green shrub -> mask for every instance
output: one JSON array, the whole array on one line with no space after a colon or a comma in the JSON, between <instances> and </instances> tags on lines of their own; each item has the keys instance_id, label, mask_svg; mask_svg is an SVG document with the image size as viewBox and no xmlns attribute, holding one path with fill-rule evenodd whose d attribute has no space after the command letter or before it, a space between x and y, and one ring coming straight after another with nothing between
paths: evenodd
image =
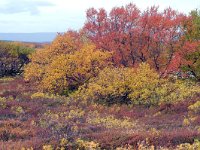
<instances>
[{"instance_id":1,"label":"green shrub","mask_svg":"<svg viewBox=\"0 0 200 150\"><path fill-rule=\"evenodd\" d=\"M34 50L31 48L25 46L19 43L4 42L0 42L0 77L9 76L11 76L22 73L24 65L28 63L29 61L28 55L32 53Z\"/></svg>"}]
</instances>

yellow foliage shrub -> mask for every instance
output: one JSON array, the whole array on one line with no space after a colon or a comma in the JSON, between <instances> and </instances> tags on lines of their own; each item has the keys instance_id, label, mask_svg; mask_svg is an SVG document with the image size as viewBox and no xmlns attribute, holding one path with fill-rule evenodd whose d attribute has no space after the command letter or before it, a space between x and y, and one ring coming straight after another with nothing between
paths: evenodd
<instances>
[{"instance_id":1,"label":"yellow foliage shrub","mask_svg":"<svg viewBox=\"0 0 200 150\"><path fill-rule=\"evenodd\" d=\"M200 113L200 101L196 101L196 102L188 107L188 112L187 119L186 117L183 121L183 125L188 126L192 123L195 122L196 118L197 120ZM199 126L195 127L199 130L198 127Z\"/></svg>"},{"instance_id":2,"label":"yellow foliage shrub","mask_svg":"<svg viewBox=\"0 0 200 150\"><path fill-rule=\"evenodd\" d=\"M42 148L42 150L53 150L54 149L52 145L44 145Z\"/></svg>"},{"instance_id":3,"label":"yellow foliage shrub","mask_svg":"<svg viewBox=\"0 0 200 150\"><path fill-rule=\"evenodd\" d=\"M4 97L0 97L0 108L1 108L5 109L7 105L6 104L6 98Z\"/></svg>"},{"instance_id":4,"label":"yellow foliage shrub","mask_svg":"<svg viewBox=\"0 0 200 150\"><path fill-rule=\"evenodd\" d=\"M88 116L86 122L87 120L87 123L94 125L101 125L107 128L120 128L129 129L136 126L136 122L130 122L132 121L128 118L120 119L118 119L111 115L109 115L105 117L101 117L99 113L95 111L96 112L90 112Z\"/></svg>"},{"instance_id":5,"label":"yellow foliage shrub","mask_svg":"<svg viewBox=\"0 0 200 150\"><path fill-rule=\"evenodd\" d=\"M153 70L152 70L148 64L143 63L139 65L139 67L135 69L133 68L106 68L101 71L98 76L90 80L89 83L82 86L79 89L73 96L77 96L81 99L98 101L98 102L110 104L119 103L127 103L147 105L147 106L156 105L163 103L170 103L177 102L186 98L192 96L200 91L199 87L193 83L184 81L164 79L160 78L158 74Z\"/></svg>"},{"instance_id":6,"label":"yellow foliage shrub","mask_svg":"<svg viewBox=\"0 0 200 150\"><path fill-rule=\"evenodd\" d=\"M155 147L154 145L150 145L148 142L148 139L147 141L143 141L138 143L138 148L136 149L141 150L158 150L156 149L163 150L173 150L171 149L178 150L199 150L200 148L200 142L197 140L195 140L193 144L188 143L184 143L179 145L175 147ZM116 150L131 150L135 149L130 145L128 145L124 148L125 147L117 147Z\"/></svg>"},{"instance_id":7,"label":"yellow foliage shrub","mask_svg":"<svg viewBox=\"0 0 200 150\"><path fill-rule=\"evenodd\" d=\"M37 92L35 94L34 92L31 96L31 99L39 98L43 98L45 95L45 94L41 92Z\"/></svg>"},{"instance_id":8,"label":"yellow foliage shrub","mask_svg":"<svg viewBox=\"0 0 200 150\"><path fill-rule=\"evenodd\" d=\"M31 96L31 99L35 99L44 98L51 99L59 97L58 96L51 94L44 93L40 92L35 92L37 93L33 93Z\"/></svg>"},{"instance_id":9,"label":"yellow foliage shrub","mask_svg":"<svg viewBox=\"0 0 200 150\"><path fill-rule=\"evenodd\" d=\"M26 148L22 147L21 150L34 150L32 147L28 148Z\"/></svg>"},{"instance_id":10,"label":"yellow foliage shrub","mask_svg":"<svg viewBox=\"0 0 200 150\"><path fill-rule=\"evenodd\" d=\"M12 81L16 78L10 77L2 77L1 79L0 77L0 82L5 82Z\"/></svg>"},{"instance_id":11,"label":"yellow foliage shrub","mask_svg":"<svg viewBox=\"0 0 200 150\"><path fill-rule=\"evenodd\" d=\"M200 113L200 101L198 101L188 107L189 111L190 111L196 114Z\"/></svg>"},{"instance_id":12,"label":"yellow foliage shrub","mask_svg":"<svg viewBox=\"0 0 200 150\"><path fill-rule=\"evenodd\" d=\"M106 60L110 57L110 53L101 51L96 49L94 45L88 42L89 43L78 43L77 39L73 38L70 34L67 33L63 35L59 35L51 45L45 49L36 51L30 58L31 62L26 66L24 76L26 80L36 82L39 86L42 91L47 91L53 93L68 94L70 90L76 89L81 85L88 81L92 77L96 76L98 72L106 66L108 61Z\"/></svg>"},{"instance_id":13,"label":"yellow foliage shrub","mask_svg":"<svg viewBox=\"0 0 200 150\"><path fill-rule=\"evenodd\" d=\"M66 115L65 118L68 119L78 118L82 118L85 113L83 110L79 109L73 109L75 110L70 110L68 114L67 115L65 114Z\"/></svg>"},{"instance_id":14,"label":"yellow foliage shrub","mask_svg":"<svg viewBox=\"0 0 200 150\"><path fill-rule=\"evenodd\" d=\"M191 122L190 121L188 118L184 118L183 122L183 126L189 126Z\"/></svg>"},{"instance_id":15,"label":"yellow foliage shrub","mask_svg":"<svg viewBox=\"0 0 200 150\"><path fill-rule=\"evenodd\" d=\"M24 113L24 109L20 106L12 106L11 109L16 115L19 115Z\"/></svg>"},{"instance_id":16,"label":"yellow foliage shrub","mask_svg":"<svg viewBox=\"0 0 200 150\"><path fill-rule=\"evenodd\" d=\"M176 149L174 150L199 150L200 148L200 143L197 139L193 144L186 143L178 145Z\"/></svg>"},{"instance_id":17,"label":"yellow foliage shrub","mask_svg":"<svg viewBox=\"0 0 200 150\"><path fill-rule=\"evenodd\" d=\"M80 149L83 150L100 150L99 144L93 141L85 141L81 139L77 139L76 142L78 150Z\"/></svg>"}]
</instances>

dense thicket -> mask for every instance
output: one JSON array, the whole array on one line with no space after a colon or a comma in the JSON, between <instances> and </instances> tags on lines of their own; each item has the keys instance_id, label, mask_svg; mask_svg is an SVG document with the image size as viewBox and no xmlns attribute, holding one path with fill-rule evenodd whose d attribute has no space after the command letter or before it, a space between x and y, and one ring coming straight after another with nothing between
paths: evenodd
<instances>
[{"instance_id":1,"label":"dense thicket","mask_svg":"<svg viewBox=\"0 0 200 150\"><path fill-rule=\"evenodd\" d=\"M30 58L31 62L26 66L25 73L25 79L33 82L37 84L40 90L52 93L65 94L67 95L73 91L78 90L75 95L90 101L100 101L107 104L120 103L126 103L150 105L157 105L163 103L170 103L182 100L199 92L198 87L190 82L166 79L161 78L171 72L176 71L183 66L191 67L199 62L191 63L197 59L189 60L192 54L200 58L195 54L199 52L199 23L199 15L197 11L192 12L188 17L169 8L159 12L157 7L151 7L142 12L134 4L130 4L124 7L119 7L113 8L109 14L103 9L97 10L92 8L87 11L87 21L81 32L69 31L63 34L59 34L52 44L41 50L36 51ZM197 77L197 71L190 69L191 73Z\"/></svg>"},{"instance_id":2,"label":"dense thicket","mask_svg":"<svg viewBox=\"0 0 200 150\"><path fill-rule=\"evenodd\" d=\"M124 7L116 7L112 9L108 14L105 9L99 9L99 10L92 8L87 10L87 19L84 28L85 33L89 39L90 39L96 44L98 48L102 49L105 51L113 51L113 62L117 65L122 65L126 67L130 66L134 66L141 62L146 62L150 64L154 68L162 75L178 69L184 61L184 55L196 50L199 44L199 40L195 40L192 38L188 39L184 37L187 31L188 25L192 31L196 31L191 24L193 17L187 16L169 8L159 12L158 7L153 7L149 8L142 12L133 4L129 4Z\"/></svg>"},{"instance_id":3,"label":"dense thicket","mask_svg":"<svg viewBox=\"0 0 200 150\"><path fill-rule=\"evenodd\" d=\"M86 82L91 78L96 76L100 70L109 64L108 60L111 54L107 52L103 52L97 49L94 44L85 41L78 33L74 32L66 32L68 33L58 35L51 45L42 50L37 51L30 57L31 61L26 67L25 72L25 79L37 83L42 91L45 91L62 94L66 94L71 91L76 90L79 86L84 84Z\"/></svg>"},{"instance_id":4,"label":"dense thicket","mask_svg":"<svg viewBox=\"0 0 200 150\"><path fill-rule=\"evenodd\" d=\"M34 50L31 48L25 46L19 43L18 43L0 42L0 77L7 76L12 76L17 74L21 74L23 70L23 66L29 62L29 60L28 55L32 53Z\"/></svg>"},{"instance_id":5,"label":"dense thicket","mask_svg":"<svg viewBox=\"0 0 200 150\"><path fill-rule=\"evenodd\" d=\"M142 105L149 106L165 104L170 104L178 102L187 98L191 97L200 92L199 87L192 82L175 80L176 79L161 79L158 74L155 70L150 68L149 64L142 63L136 68L116 68L114 67L110 68L106 68L101 71L100 72L97 77L90 79L88 83L80 87L79 89L72 97L80 98L81 100L97 102L103 104L125 104Z\"/></svg>"},{"instance_id":6,"label":"dense thicket","mask_svg":"<svg viewBox=\"0 0 200 150\"><path fill-rule=\"evenodd\" d=\"M192 41L196 41L198 44L200 40L200 10L195 10L190 13L191 20L187 26L184 28L186 28L186 32L185 36L187 41L191 42ZM182 65L182 69L185 71L190 71L199 81L200 79L200 45L199 43L195 50L188 54L187 54L184 56L188 63Z\"/></svg>"}]
</instances>

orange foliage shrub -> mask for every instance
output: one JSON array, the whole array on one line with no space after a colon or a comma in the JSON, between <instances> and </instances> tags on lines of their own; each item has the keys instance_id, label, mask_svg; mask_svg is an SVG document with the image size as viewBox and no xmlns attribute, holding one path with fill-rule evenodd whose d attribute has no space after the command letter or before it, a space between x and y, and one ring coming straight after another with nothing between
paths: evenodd
<instances>
[{"instance_id":1,"label":"orange foliage shrub","mask_svg":"<svg viewBox=\"0 0 200 150\"><path fill-rule=\"evenodd\" d=\"M81 85L88 81L92 77L96 76L99 71L105 67L108 63L108 58L110 57L110 53L97 50L95 46L89 42L85 42L79 37L75 36L75 33L69 32L64 34L60 34L51 45L43 50L39 50L31 56L31 62L26 66L24 75L26 80L29 80L38 83L39 87L42 91L46 91L54 93L67 94L71 90L77 89Z\"/></svg>"}]
</instances>

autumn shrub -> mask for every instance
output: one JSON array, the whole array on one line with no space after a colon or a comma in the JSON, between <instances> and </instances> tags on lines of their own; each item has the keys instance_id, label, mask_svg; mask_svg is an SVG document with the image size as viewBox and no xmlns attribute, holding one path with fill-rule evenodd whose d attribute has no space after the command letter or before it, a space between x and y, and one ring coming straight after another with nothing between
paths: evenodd
<instances>
[{"instance_id":1,"label":"autumn shrub","mask_svg":"<svg viewBox=\"0 0 200 150\"><path fill-rule=\"evenodd\" d=\"M84 121L84 117L85 113L84 111L78 108L73 108L75 109L69 108L69 110L68 111L60 112L47 111L40 117L39 126L48 130L54 134L59 134L60 137L65 136L66 136L69 138L73 138L78 136L79 132L79 130L78 125L82 122Z\"/></svg>"},{"instance_id":2,"label":"autumn shrub","mask_svg":"<svg viewBox=\"0 0 200 150\"><path fill-rule=\"evenodd\" d=\"M37 93L33 93L31 96L31 99L41 99L43 98L48 99L52 99L60 97L59 96L51 94L39 92L35 92Z\"/></svg>"},{"instance_id":3,"label":"autumn shrub","mask_svg":"<svg viewBox=\"0 0 200 150\"><path fill-rule=\"evenodd\" d=\"M184 143L179 145L174 149L177 150L195 150L200 149L200 142L197 140L195 140L194 143L190 144L191 143Z\"/></svg>"},{"instance_id":4,"label":"autumn shrub","mask_svg":"<svg viewBox=\"0 0 200 150\"><path fill-rule=\"evenodd\" d=\"M191 143L184 143L176 146L175 148L171 147L155 147L154 145L150 145L147 143L145 142L147 141L143 141L139 143L138 144L138 150L157 150L155 149L164 150L169 150L173 149L178 150L196 150L200 148L200 142L197 140L195 140L194 143L190 144ZM127 150L127 148L123 148L119 147L119 148L116 149L118 150ZM130 145L128 148L129 149L131 149L129 150L133 149Z\"/></svg>"},{"instance_id":5,"label":"autumn shrub","mask_svg":"<svg viewBox=\"0 0 200 150\"><path fill-rule=\"evenodd\" d=\"M47 145L43 145L42 149L44 150L63 149L63 150L70 147L71 148L75 149L88 150L98 150L102 149L102 148L99 143L93 141L89 141L85 140L79 138L74 141L74 142L70 144L65 138L61 139L59 144L57 145L59 146ZM158 146L160 147L155 147L154 145L150 145L148 142L148 139L147 139L144 141L138 142L137 145L138 145L137 149L140 150L157 150L155 149L164 150L169 150L173 149L178 150L196 150L200 148L200 142L197 140L193 141L195 142L191 144L189 143L185 143L178 145L175 147L164 147ZM117 148L111 148L114 150L131 150L135 148L132 145L128 144L124 145L126 146L115 147ZM32 150L33 148L28 149L22 148L22 150Z\"/></svg>"},{"instance_id":6,"label":"autumn shrub","mask_svg":"<svg viewBox=\"0 0 200 150\"><path fill-rule=\"evenodd\" d=\"M181 67L183 71L190 71L194 78L195 77L199 82L200 78L200 69L199 71L200 65L200 46L199 42L200 38L200 29L199 31L200 25L200 10L197 9L190 12L190 17L191 19L188 25L185 26L186 31L185 38L190 44L192 40L196 41L197 45L196 49L194 48L190 48L192 51L184 56L185 58L188 62L187 64L182 64L182 67Z\"/></svg>"},{"instance_id":7,"label":"autumn shrub","mask_svg":"<svg viewBox=\"0 0 200 150\"><path fill-rule=\"evenodd\" d=\"M129 3L128 5L112 8L109 13L103 8L99 9L91 8L86 11L86 21L83 29L88 38L92 40L97 46L105 51L112 51L113 53L112 61L117 65L126 67L134 66L142 62L147 62L163 76L172 71L177 71L180 67L180 65L188 66L187 69L193 71L197 76L199 73L199 50L198 48L200 44L199 39L200 35L199 29L200 23L199 10L194 11L189 15L185 15L170 8L160 11L158 7L153 6L142 11L133 3ZM190 54L196 51L198 55L192 58L190 64L185 60L184 55Z\"/></svg>"},{"instance_id":8,"label":"autumn shrub","mask_svg":"<svg viewBox=\"0 0 200 150\"><path fill-rule=\"evenodd\" d=\"M200 101L198 101L188 107L189 111L195 114L199 114L200 112Z\"/></svg>"},{"instance_id":9,"label":"autumn shrub","mask_svg":"<svg viewBox=\"0 0 200 150\"><path fill-rule=\"evenodd\" d=\"M28 63L29 61L28 55L32 53L35 50L24 45L19 43L5 42L0 42L0 77L9 76L13 76L19 74L20 74L24 71L23 70L24 65Z\"/></svg>"},{"instance_id":10,"label":"autumn shrub","mask_svg":"<svg viewBox=\"0 0 200 150\"><path fill-rule=\"evenodd\" d=\"M199 87L192 82L188 82L179 80L169 79L164 79L160 78L158 74L152 69L150 68L149 64L141 63L138 68L106 68L100 72L98 76L90 80L88 84L86 84L79 88L79 90L74 94L72 96L78 97L83 100L95 101L106 104L122 103L131 104L145 105L147 106L156 105L164 103L172 103L177 102L186 98L190 97L199 92L200 92Z\"/></svg>"},{"instance_id":11,"label":"autumn shrub","mask_svg":"<svg viewBox=\"0 0 200 150\"><path fill-rule=\"evenodd\" d=\"M14 106L16 107L11 107L11 110L17 115L23 114L24 113L24 109L20 106Z\"/></svg>"},{"instance_id":12,"label":"autumn shrub","mask_svg":"<svg viewBox=\"0 0 200 150\"><path fill-rule=\"evenodd\" d=\"M99 71L104 68L107 64L107 60L110 56L110 53L106 52L102 52L99 50L97 50L95 46L89 42L77 41L80 38L74 38L70 33L66 33L62 35L59 35L51 45L44 50L40 50L35 53L30 57L31 61L25 68L25 79L31 81L38 83L39 88L44 91L53 93L64 94L68 95L72 91L89 80L92 77L96 76Z\"/></svg>"},{"instance_id":13,"label":"autumn shrub","mask_svg":"<svg viewBox=\"0 0 200 150\"><path fill-rule=\"evenodd\" d=\"M14 119L16 120L12 119L6 119L8 120L3 120L5 121L1 123L0 130L0 141L4 141L15 140L24 139L30 137L28 138L35 136L37 134L34 130L34 129L30 127L31 125L25 122L26 121L22 122L20 120Z\"/></svg>"},{"instance_id":14,"label":"autumn shrub","mask_svg":"<svg viewBox=\"0 0 200 150\"><path fill-rule=\"evenodd\" d=\"M86 141L81 139L77 139L75 143L77 148L77 149L88 150L100 150L101 149L99 145L100 144L93 141Z\"/></svg>"},{"instance_id":15,"label":"autumn shrub","mask_svg":"<svg viewBox=\"0 0 200 150\"><path fill-rule=\"evenodd\" d=\"M45 94L41 92L35 92L37 93L33 93L31 96L31 99L42 98L46 97L45 96Z\"/></svg>"},{"instance_id":16,"label":"autumn shrub","mask_svg":"<svg viewBox=\"0 0 200 150\"><path fill-rule=\"evenodd\" d=\"M129 119L131 118L127 118L119 119L111 115L106 116L104 117L100 115L97 111L93 111L95 112L89 112L87 117L86 122L92 125L96 125L97 126L99 125L109 129L114 128L116 129L117 128L130 129L136 126L136 121L134 122Z\"/></svg>"},{"instance_id":17,"label":"autumn shrub","mask_svg":"<svg viewBox=\"0 0 200 150\"><path fill-rule=\"evenodd\" d=\"M185 126L189 126L193 124L197 124L198 125L199 123L200 117L199 119L200 109L200 102L199 100L194 103L188 106L188 112L187 117L186 115L183 121L183 125ZM199 127L198 126L195 128L198 128L199 131Z\"/></svg>"},{"instance_id":18,"label":"autumn shrub","mask_svg":"<svg viewBox=\"0 0 200 150\"><path fill-rule=\"evenodd\" d=\"M52 145L43 145L43 146L42 150L53 150L54 149Z\"/></svg>"},{"instance_id":19,"label":"autumn shrub","mask_svg":"<svg viewBox=\"0 0 200 150\"><path fill-rule=\"evenodd\" d=\"M93 141L88 141L78 138L73 142L69 142L67 139L63 138L62 138L57 146L51 145L49 144L43 145L42 150L52 150L56 149L61 150L70 149L85 150L99 150L101 149L99 145L100 144Z\"/></svg>"},{"instance_id":20,"label":"autumn shrub","mask_svg":"<svg viewBox=\"0 0 200 150\"><path fill-rule=\"evenodd\" d=\"M0 97L0 108L4 108L2 109L6 108L6 98L2 97Z\"/></svg>"},{"instance_id":21,"label":"autumn shrub","mask_svg":"<svg viewBox=\"0 0 200 150\"><path fill-rule=\"evenodd\" d=\"M11 77L2 77L1 79L0 77L0 82L2 82L6 83L7 81L11 81L15 79Z\"/></svg>"},{"instance_id":22,"label":"autumn shrub","mask_svg":"<svg viewBox=\"0 0 200 150\"><path fill-rule=\"evenodd\" d=\"M117 147L116 150L130 150L135 149L130 145L128 144L124 146ZM140 150L140 149L139 148L139 150Z\"/></svg>"}]
</instances>

